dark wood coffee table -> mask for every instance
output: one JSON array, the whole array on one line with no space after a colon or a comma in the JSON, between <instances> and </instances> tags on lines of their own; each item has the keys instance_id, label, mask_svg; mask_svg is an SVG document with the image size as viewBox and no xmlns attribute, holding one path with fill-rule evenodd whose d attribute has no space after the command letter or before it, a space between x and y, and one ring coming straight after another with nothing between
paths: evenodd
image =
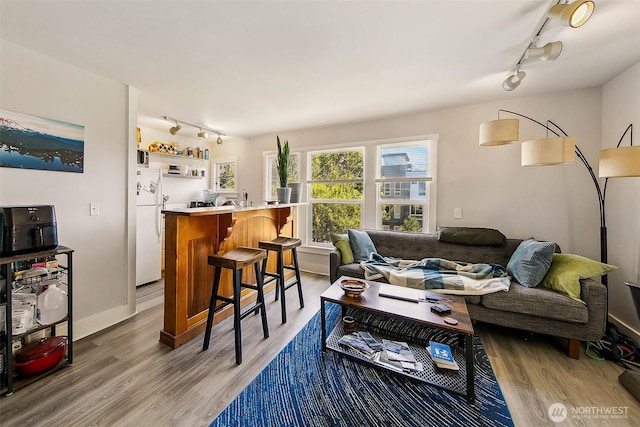
<instances>
[{"instance_id":1,"label":"dark wood coffee table","mask_svg":"<svg viewBox=\"0 0 640 427\"><path fill-rule=\"evenodd\" d=\"M439 315L431 311L432 302L412 302L379 296L380 283L358 279L370 285L359 298L347 297L339 284L342 280L354 278L343 276L331 285L321 296L322 351L330 350L383 369L387 368L365 357L356 351L338 344L338 340L345 334L341 320L327 336L325 306L327 302L341 305L344 314L347 307L418 324L430 328L442 329L458 335L458 346L450 345L453 355L460 368L459 371L445 370L436 368L423 343L412 342L412 337L380 335L371 330L372 335L378 339L383 338L400 340L408 342L417 360L423 363L423 372L388 370L392 372L434 385L465 396L470 404L474 404L475 400L474 383L473 340L474 331L464 298L455 296L424 291L427 296L434 295L441 298L451 309L451 314ZM453 325L444 322L445 317L455 318L458 323Z\"/></svg>"}]
</instances>

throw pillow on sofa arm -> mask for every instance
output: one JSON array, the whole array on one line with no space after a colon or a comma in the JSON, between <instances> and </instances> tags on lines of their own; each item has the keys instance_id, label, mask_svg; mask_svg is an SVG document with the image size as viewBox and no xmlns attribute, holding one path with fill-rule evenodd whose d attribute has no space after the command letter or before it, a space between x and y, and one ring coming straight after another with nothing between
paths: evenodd
<instances>
[{"instance_id":1,"label":"throw pillow on sofa arm","mask_svg":"<svg viewBox=\"0 0 640 427\"><path fill-rule=\"evenodd\" d=\"M342 265L354 263L354 258L349 241L349 238L347 234L343 234L331 233L330 237L333 244L341 253L341 261Z\"/></svg>"}]
</instances>

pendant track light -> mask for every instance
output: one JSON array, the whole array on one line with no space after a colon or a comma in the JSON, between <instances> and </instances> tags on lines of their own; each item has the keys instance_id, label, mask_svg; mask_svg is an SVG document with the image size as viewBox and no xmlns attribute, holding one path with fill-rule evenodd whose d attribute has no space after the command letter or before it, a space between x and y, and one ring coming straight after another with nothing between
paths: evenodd
<instances>
[{"instance_id":1,"label":"pendant track light","mask_svg":"<svg viewBox=\"0 0 640 427\"><path fill-rule=\"evenodd\" d=\"M557 59L562 51L562 42L558 41L550 42L541 47L537 47L537 43L542 32L550 19L559 19L562 24L575 28L579 27L585 23L591 16L595 7L594 1L588 0L577 0L572 3L567 3L566 0L552 0L550 6L547 10L532 34L530 41L510 71L502 86L504 90L511 91L518 87L525 75L524 71L520 71L520 67L526 60L537 59L544 61L553 61Z\"/></svg>"},{"instance_id":2,"label":"pendant track light","mask_svg":"<svg viewBox=\"0 0 640 427\"><path fill-rule=\"evenodd\" d=\"M518 87L526 75L527 74L523 71L516 70L510 74L505 80L502 85L503 89L507 91L511 91Z\"/></svg>"},{"instance_id":3,"label":"pendant track light","mask_svg":"<svg viewBox=\"0 0 640 427\"><path fill-rule=\"evenodd\" d=\"M561 53L563 45L559 40L555 42L549 42L544 46L540 48L532 47L527 50L525 54L525 59L539 59L542 61L553 61L557 59Z\"/></svg>"},{"instance_id":4,"label":"pendant track light","mask_svg":"<svg viewBox=\"0 0 640 427\"><path fill-rule=\"evenodd\" d=\"M199 130L196 135L200 138L207 139L209 136L209 132L219 135L218 136L216 141L219 146L223 143L221 136L227 136L223 132L203 126L190 123L165 116L162 116L164 120L170 121L175 123L175 126L170 127L169 131L172 135L176 135L176 133L182 129L181 124L189 126L195 128Z\"/></svg>"},{"instance_id":5,"label":"pendant track light","mask_svg":"<svg viewBox=\"0 0 640 427\"><path fill-rule=\"evenodd\" d=\"M559 19L562 25L569 26L573 28L577 28L585 24L591 16L595 8L595 4L594 1L586 0L577 0L569 4L558 4L550 8L547 17L552 18Z\"/></svg>"},{"instance_id":6,"label":"pendant track light","mask_svg":"<svg viewBox=\"0 0 640 427\"><path fill-rule=\"evenodd\" d=\"M182 129L182 127L176 120L175 122L175 126L171 127L169 130L169 131L172 135L176 135L176 133Z\"/></svg>"}]
</instances>

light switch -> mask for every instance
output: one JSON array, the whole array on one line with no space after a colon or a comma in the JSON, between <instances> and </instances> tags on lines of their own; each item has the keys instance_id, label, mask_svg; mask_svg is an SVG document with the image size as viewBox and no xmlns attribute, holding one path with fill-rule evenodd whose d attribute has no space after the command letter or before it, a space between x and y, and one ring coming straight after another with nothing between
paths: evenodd
<instances>
[{"instance_id":1,"label":"light switch","mask_svg":"<svg viewBox=\"0 0 640 427\"><path fill-rule=\"evenodd\" d=\"M462 209L460 208L454 208L454 218L457 219L461 219L462 217Z\"/></svg>"},{"instance_id":2,"label":"light switch","mask_svg":"<svg viewBox=\"0 0 640 427\"><path fill-rule=\"evenodd\" d=\"M90 216L98 216L100 213L100 207L99 202L90 202Z\"/></svg>"}]
</instances>

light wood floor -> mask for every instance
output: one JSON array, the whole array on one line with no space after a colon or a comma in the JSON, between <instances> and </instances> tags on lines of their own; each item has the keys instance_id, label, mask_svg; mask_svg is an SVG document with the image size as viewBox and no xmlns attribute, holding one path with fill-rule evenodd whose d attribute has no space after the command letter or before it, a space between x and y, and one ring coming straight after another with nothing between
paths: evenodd
<instances>
[{"instance_id":1,"label":"light wood floor","mask_svg":"<svg viewBox=\"0 0 640 427\"><path fill-rule=\"evenodd\" d=\"M319 309L319 296L329 284L327 277L304 273L303 277L305 297L305 309L298 309L297 294L293 289L287 292L288 322L284 326L280 322L279 303L273 302L273 292L267 294L270 338L263 340L259 316L251 316L242 322L244 364L235 366L233 330L230 318L214 326L210 350L201 352L202 338L193 340L174 351L158 342L159 332L162 327L162 282L138 288L138 314L127 321L76 342L73 367L58 372L7 397L0 398L0 426L207 426L293 337ZM621 368L610 362L594 362L583 355L579 361L569 359L547 338L489 325L477 325L477 331L481 336L512 415L517 426L553 426L546 412L552 403L563 403L569 409L594 412L593 408L628 407L626 418L605 420L582 415L575 419L570 418L557 425L636 425L640 417L639 403L616 381Z\"/></svg>"}]
</instances>

